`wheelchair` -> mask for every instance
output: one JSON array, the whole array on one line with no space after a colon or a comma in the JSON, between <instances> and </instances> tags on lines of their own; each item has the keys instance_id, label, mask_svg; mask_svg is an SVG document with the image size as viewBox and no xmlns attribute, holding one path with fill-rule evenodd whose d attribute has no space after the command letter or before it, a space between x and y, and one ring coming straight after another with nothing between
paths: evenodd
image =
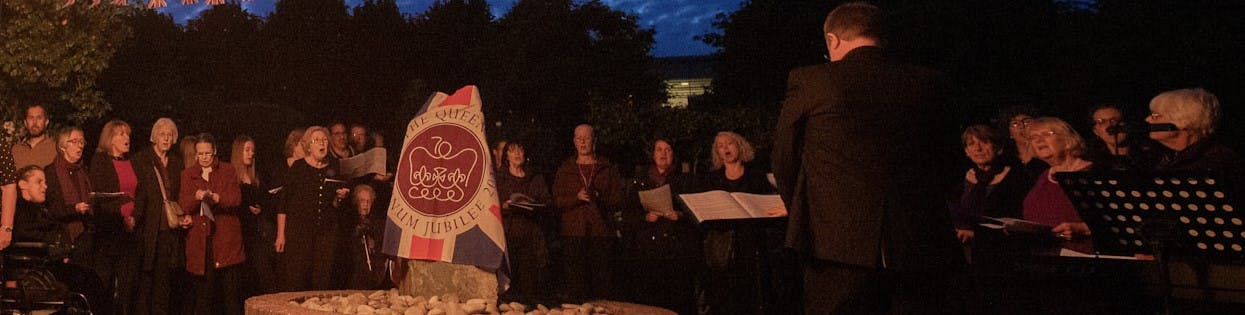
<instances>
[{"instance_id":1,"label":"wheelchair","mask_svg":"<svg viewBox=\"0 0 1245 315\"><path fill-rule=\"evenodd\" d=\"M84 294L70 291L65 284L57 279L53 271L53 264L61 264L60 259L67 256L69 249L56 244L33 242L13 242L3 253L0 268L0 279L4 284L0 294L0 315L19 314L48 314L87 315L92 314L89 301ZM15 287L9 287L15 282Z\"/></svg>"}]
</instances>

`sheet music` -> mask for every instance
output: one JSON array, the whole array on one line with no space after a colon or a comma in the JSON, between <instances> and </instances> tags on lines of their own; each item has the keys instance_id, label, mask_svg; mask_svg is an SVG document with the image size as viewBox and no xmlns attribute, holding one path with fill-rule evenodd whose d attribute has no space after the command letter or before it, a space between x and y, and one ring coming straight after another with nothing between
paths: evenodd
<instances>
[{"instance_id":1,"label":"sheet music","mask_svg":"<svg viewBox=\"0 0 1245 315\"><path fill-rule=\"evenodd\" d=\"M752 218L748 211L742 208L728 192L718 190L701 193L691 194L680 194L679 196L694 215L697 220L701 222L710 220L727 219Z\"/></svg>"},{"instance_id":2,"label":"sheet music","mask_svg":"<svg viewBox=\"0 0 1245 315\"><path fill-rule=\"evenodd\" d=\"M127 194L124 192L90 192L88 194L89 198L95 199L96 198L114 198L123 197Z\"/></svg>"},{"instance_id":3,"label":"sheet music","mask_svg":"<svg viewBox=\"0 0 1245 315\"><path fill-rule=\"evenodd\" d=\"M753 217L760 218L767 217L766 211L773 209L783 208L784 204L778 195L770 195L743 193L731 193L731 196Z\"/></svg>"},{"instance_id":4,"label":"sheet music","mask_svg":"<svg viewBox=\"0 0 1245 315\"><path fill-rule=\"evenodd\" d=\"M648 190L643 190L638 192L639 197L641 204L646 211L651 212L658 212L671 211L674 209L670 185L667 184L657 188Z\"/></svg>"},{"instance_id":5,"label":"sheet music","mask_svg":"<svg viewBox=\"0 0 1245 315\"><path fill-rule=\"evenodd\" d=\"M351 157L340 160L340 172L344 178L351 179L360 177L369 174L386 174L387 153L386 149L377 147Z\"/></svg>"}]
</instances>

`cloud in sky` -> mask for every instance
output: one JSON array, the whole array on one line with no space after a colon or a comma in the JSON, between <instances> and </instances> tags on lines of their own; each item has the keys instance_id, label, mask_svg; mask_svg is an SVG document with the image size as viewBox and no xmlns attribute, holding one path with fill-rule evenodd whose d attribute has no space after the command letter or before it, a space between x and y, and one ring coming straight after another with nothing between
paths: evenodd
<instances>
[{"instance_id":1,"label":"cloud in sky","mask_svg":"<svg viewBox=\"0 0 1245 315\"><path fill-rule=\"evenodd\" d=\"M738 9L743 0L602 0L602 2L615 9L637 15L642 27L651 28L656 31L653 55L658 57L688 55L701 55L713 52L713 48L693 38L696 36L715 31L711 25L718 13L728 13ZM173 16L176 22L184 23L210 7L203 2L193 5L183 5L172 0L168 7L158 10ZM274 10L276 0L255 0L241 3L244 9L253 14L260 16L266 16ZM431 6L434 0L396 0L403 13L414 15L422 12ZM505 14L518 0L489 0L493 15L499 17ZM363 0L346 0L346 6L351 7L359 6Z\"/></svg>"}]
</instances>

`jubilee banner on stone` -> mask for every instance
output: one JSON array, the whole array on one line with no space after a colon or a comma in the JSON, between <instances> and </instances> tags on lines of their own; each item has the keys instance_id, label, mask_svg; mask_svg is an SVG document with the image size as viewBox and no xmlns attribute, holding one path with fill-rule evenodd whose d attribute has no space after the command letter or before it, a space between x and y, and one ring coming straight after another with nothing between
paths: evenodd
<instances>
[{"instance_id":1,"label":"jubilee banner on stone","mask_svg":"<svg viewBox=\"0 0 1245 315\"><path fill-rule=\"evenodd\" d=\"M499 203L485 133L481 99L476 86L465 86L450 96L439 92L433 95L416 116L408 124L395 175L394 189L387 218L383 250L385 254L410 259L437 261L476 266L497 274L499 287L505 288L507 284L507 254Z\"/></svg>"}]
</instances>

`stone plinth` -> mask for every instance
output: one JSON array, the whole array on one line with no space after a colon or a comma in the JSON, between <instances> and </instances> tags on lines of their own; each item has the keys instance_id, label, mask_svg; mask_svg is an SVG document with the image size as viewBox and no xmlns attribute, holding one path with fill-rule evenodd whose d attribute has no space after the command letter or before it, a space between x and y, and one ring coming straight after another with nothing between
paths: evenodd
<instances>
[{"instance_id":1,"label":"stone plinth","mask_svg":"<svg viewBox=\"0 0 1245 315\"><path fill-rule=\"evenodd\" d=\"M398 287L400 294L415 296L440 296L448 294L453 294L464 299L478 298L492 300L498 300L498 287L497 276L493 273L485 271L475 266L454 264L443 262L412 260L408 262L408 270Z\"/></svg>"}]
</instances>

